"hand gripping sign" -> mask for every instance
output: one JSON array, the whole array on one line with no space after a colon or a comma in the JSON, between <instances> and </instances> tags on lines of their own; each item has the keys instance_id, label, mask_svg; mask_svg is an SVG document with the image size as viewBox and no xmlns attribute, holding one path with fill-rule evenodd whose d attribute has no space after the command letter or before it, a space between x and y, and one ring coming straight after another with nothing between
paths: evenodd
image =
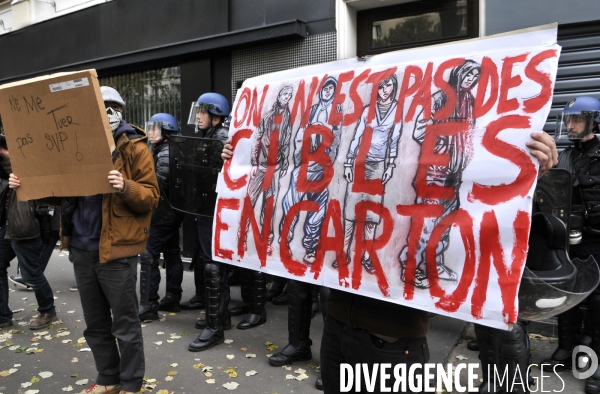
<instances>
[{"instance_id":1,"label":"hand gripping sign","mask_svg":"<svg viewBox=\"0 0 600 394\"><path fill-rule=\"evenodd\" d=\"M230 132L235 155L225 163L217 188L218 197L215 209L213 251L216 260L502 328L516 321L518 308L517 292L527 253L533 191L536 185L537 163L525 145L532 131L541 130L550 108L560 48L556 43L555 25L512 34L378 55L363 60L350 59L271 74L247 80L237 94L233 108Z\"/></svg>"}]
</instances>

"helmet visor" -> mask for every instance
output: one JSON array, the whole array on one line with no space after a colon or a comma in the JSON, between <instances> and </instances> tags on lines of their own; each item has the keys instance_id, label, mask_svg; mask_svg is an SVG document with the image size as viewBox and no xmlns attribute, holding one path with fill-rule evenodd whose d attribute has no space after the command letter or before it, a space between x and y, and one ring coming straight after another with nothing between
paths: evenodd
<instances>
[{"instance_id":1,"label":"helmet visor","mask_svg":"<svg viewBox=\"0 0 600 394\"><path fill-rule=\"evenodd\" d=\"M191 106L190 112L188 120L188 125L191 126L197 127L199 122L198 118L198 114L215 113L215 109L216 107L212 104L208 104L193 102Z\"/></svg>"},{"instance_id":2,"label":"helmet visor","mask_svg":"<svg viewBox=\"0 0 600 394\"><path fill-rule=\"evenodd\" d=\"M580 140L593 133L595 112L577 112L573 113L569 112L570 113L563 113L558 117L556 121L555 138L557 142L563 142Z\"/></svg>"},{"instance_id":3,"label":"helmet visor","mask_svg":"<svg viewBox=\"0 0 600 394\"><path fill-rule=\"evenodd\" d=\"M163 139L164 136L162 132L162 122L146 122L145 127L145 131L148 136L149 141L151 144L155 144L159 142Z\"/></svg>"}]
</instances>

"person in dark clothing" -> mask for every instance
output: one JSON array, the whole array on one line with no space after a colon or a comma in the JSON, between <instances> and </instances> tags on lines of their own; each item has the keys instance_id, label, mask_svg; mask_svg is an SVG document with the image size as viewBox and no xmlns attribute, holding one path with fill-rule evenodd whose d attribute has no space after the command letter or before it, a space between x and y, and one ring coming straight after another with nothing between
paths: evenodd
<instances>
[{"instance_id":1,"label":"person in dark clothing","mask_svg":"<svg viewBox=\"0 0 600 394\"><path fill-rule=\"evenodd\" d=\"M206 319L198 321L196 327L202 329L201 333L188 347L189 352L203 351L224 342L224 333L225 327L230 319L227 308L227 299L226 284L229 271L229 266L212 260L212 226L213 218L206 216L197 216L199 242L204 262L204 279L205 289ZM228 129L222 126L229 113L229 104L226 98L217 93L210 92L201 95L197 101L192 107L188 124L195 126L198 137L218 140L225 144L228 134ZM220 156L220 152L211 152L210 162L221 167L223 162ZM196 266L195 270L201 268Z\"/></svg>"},{"instance_id":2,"label":"person in dark clothing","mask_svg":"<svg viewBox=\"0 0 600 394\"><path fill-rule=\"evenodd\" d=\"M562 118L557 126L557 140L566 137L574 144L561 152L559 156L557 167L569 170L572 174L571 205L570 238L569 257L585 260L592 255L596 261L600 263L600 207L598 203L600 199L600 141L596 135L600 121L600 100L587 96L580 96L568 102L563 109ZM572 363L572 351L579 343L588 345L591 339L591 347L598 355L600 351L600 288L594 291L585 301L588 307L585 331L591 338L579 338L579 329L582 324L578 306L558 315L558 347L549 360L543 361L557 367L557 370L570 369L575 367ZM585 392L589 394L600 394L600 366L591 377L586 380Z\"/></svg>"},{"instance_id":3,"label":"person in dark clothing","mask_svg":"<svg viewBox=\"0 0 600 394\"><path fill-rule=\"evenodd\" d=\"M171 134L179 134L179 128L176 120L172 115L164 113L156 113L146 124L146 132L153 149L153 154L156 173L160 189L160 198L158 207L153 212L149 238L145 250L140 257L140 298L139 315L141 321L159 319L157 311L179 312L181 310L180 303L182 293L183 263L181 259L179 243L179 228L184 218L184 213L172 209L168 198L169 188L169 148L168 139ZM165 297L158 303L159 296L158 291L161 278L159 267L159 259L162 251L166 266L167 287Z\"/></svg>"},{"instance_id":4,"label":"person in dark clothing","mask_svg":"<svg viewBox=\"0 0 600 394\"><path fill-rule=\"evenodd\" d=\"M8 197L11 191L7 184L0 195L0 328L8 327L13 325L12 317L13 313L8 304L9 296L8 279L7 270L10 265L11 260L17 256L11 246L11 241L4 238L7 228L8 202ZM8 180L9 174L12 172L9 158L9 154L4 139L4 146L0 148L0 178Z\"/></svg>"},{"instance_id":5,"label":"person in dark clothing","mask_svg":"<svg viewBox=\"0 0 600 394\"><path fill-rule=\"evenodd\" d=\"M5 274L7 265L13 257L13 253L18 257L23 283L32 288L38 303L38 310L39 314L31 323L29 329L34 330L46 328L56 319L56 311L52 289L44 274L46 268L59 236L60 208L48 205L41 200L19 201L16 193L9 189L3 196L3 207L7 207L7 224L2 235L3 240L10 240L10 248L5 249L8 245L4 245L6 256L0 255L2 259L11 258L0 263L5 266L2 270ZM10 160L7 150L2 160L5 171L11 171ZM14 189L16 176L12 172L9 176L9 188ZM59 204L60 199L53 202Z\"/></svg>"}]
</instances>

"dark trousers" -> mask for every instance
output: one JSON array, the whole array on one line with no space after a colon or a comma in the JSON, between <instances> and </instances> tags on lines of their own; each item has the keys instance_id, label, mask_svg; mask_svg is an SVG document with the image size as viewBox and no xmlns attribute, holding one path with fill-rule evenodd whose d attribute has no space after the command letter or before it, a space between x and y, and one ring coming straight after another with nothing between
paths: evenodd
<instances>
[{"instance_id":1,"label":"dark trousers","mask_svg":"<svg viewBox=\"0 0 600 394\"><path fill-rule=\"evenodd\" d=\"M8 279L7 270L10 265L10 261L16 257L15 253L12 248L10 240L4 238L6 231L7 225L0 227L0 321L11 321L13 314L8 305L9 295Z\"/></svg>"},{"instance_id":2,"label":"dark trousers","mask_svg":"<svg viewBox=\"0 0 600 394\"><path fill-rule=\"evenodd\" d=\"M120 383L123 391L137 392L141 389L145 368L145 364L142 333L138 312L138 304L136 292L137 256L113 260L105 263L100 263L98 251L84 251L70 246L69 257L74 266L75 276L82 305L86 326L84 336L93 353L98 373L96 383L100 385L111 385Z\"/></svg>"},{"instance_id":3,"label":"dark trousers","mask_svg":"<svg viewBox=\"0 0 600 394\"><path fill-rule=\"evenodd\" d=\"M46 243L42 241L41 237L33 239L21 240L11 240L11 246L19 260L19 265L23 281L33 288L38 305L38 311L41 313L54 313L55 309L53 292L44 274L46 268L59 236L54 236Z\"/></svg>"},{"instance_id":4,"label":"dark trousers","mask_svg":"<svg viewBox=\"0 0 600 394\"><path fill-rule=\"evenodd\" d=\"M177 211L174 222L151 226L150 235L146 247L147 251L153 256L153 262L151 268L150 300L154 301L159 299L158 293L161 277L159 267L159 260L160 254L162 251L166 266L166 292L177 295L182 294L183 267L183 263L181 259L179 241L179 228L184 217L183 213Z\"/></svg>"},{"instance_id":5,"label":"dark trousers","mask_svg":"<svg viewBox=\"0 0 600 394\"><path fill-rule=\"evenodd\" d=\"M415 363L425 364L429 359L429 352L426 338L414 339L399 338L395 343L389 343L365 331L352 328L329 315L326 319L322 338L320 355L321 363L321 372L325 394L340 393L340 363L349 363L353 368L356 363L367 363L371 372L374 363L389 363L393 367L397 364L405 364L408 378L408 371L411 365ZM378 374L374 393L380 393L380 374ZM387 380L387 387L393 387L393 371L392 378ZM367 392L363 378L360 392ZM407 393L411 393L407 386ZM403 392L401 388L399 392Z\"/></svg>"}]
</instances>

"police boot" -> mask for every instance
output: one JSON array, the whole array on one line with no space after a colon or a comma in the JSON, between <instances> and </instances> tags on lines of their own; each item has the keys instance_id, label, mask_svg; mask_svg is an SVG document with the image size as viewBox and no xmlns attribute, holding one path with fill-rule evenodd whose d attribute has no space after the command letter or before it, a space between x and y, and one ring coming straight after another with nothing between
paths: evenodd
<instances>
[{"instance_id":1,"label":"police boot","mask_svg":"<svg viewBox=\"0 0 600 394\"><path fill-rule=\"evenodd\" d=\"M152 266L153 260L150 254L146 251L141 255L140 262L140 302L138 312L140 321L144 321L159 320L158 312L158 303L155 301L150 301L150 292L151 282Z\"/></svg>"},{"instance_id":2,"label":"police boot","mask_svg":"<svg viewBox=\"0 0 600 394\"><path fill-rule=\"evenodd\" d=\"M206 286L204 282L204 263L200 261L195 263L194 272L194 278L195 288L196 294L187 301L180 304L181 309L186 310L197 310L206 308L205 297L205 288Z\"/></svg>"},{"instance_id":3,"label":"police boot","mask_svg":"<svg viewBox=\"0 0 600 394\"><path fill-rule=\"evenodd\" d=\"M479 393L496 393L501 392L501 387L494 379L494 369L500 369L499 350L500 346L499 339L499 330L478 324L474 324L475 333L479 351L479 357L481 364L482 378L483 382L478 389Z\"/></svg>"},{"instance_id":4,"label":"police boot","mask_svg":"<svg viewBox=\"0 0 600 394\"><path fill-rule=\"evenodd\" d=\"M251 284L252 280L251 277L253 271L246 269L240 269L240 289L241 293L242 301L234 306L230 311L231 316L238 316L248 314L250 309L249 306L251 295Z\"/></svg>"},{"instance_id":5,"label":"police boot","mask_svg":"<svg viewBox=\"0 0 600 394\"><path fill-rule=\"evenodd\" d=\"M175 294L167 292L164 298L160 302L158 308L159 311L180 312L181 310L180 302L181 298L181 294Z\"/></svg>"},{"instance_id":6,"label":"police boot","mask_svg":"<svg viewBox=\"0 0 600 394\"><path fill-rule=\"evenodd\" d=\"M575 307L559 315L558 316L558 346L552 355L551 358L543 361L544 364L550 364L554 370L559 371L572 368L572 352L575 345L575 339L579 326L578 307Z\"/></svg>"},{"instance_id":7,"label":"police boot","mask_svg":"<svg viewBox=\"0 0 600 394\"><path fill-rule=\"evenodd\" d=\"M500 331L500 364L502 368L501 373L507 372L507 380L503 384L504 391L508 393L519 393L517 394L529 393L529 382L527 372L530 360L529 345L529 339L526 332L525 323L519 321L513 325L512 331Z\"/></svg>"},{"instance_id":8,"label":"police boot","mask_svg":"<svg viewBox=\"0 0 600 394\"><path fill-rule=\"evenodd\" d=\"M591 348L598 354L600 354L600 295L593 295L588 297L587 301L588 305L588 320L591 324L591 331L592 341ZM587 378L585 388L585 393L590 394L600 394L600 365L591 377Z\"/></svg>"},{"instance_id":9,"label":"police boot","mask_svg":"<svg viewBox=\"0 0 600 394\"><path fill-rule=\"evenodd\" d=\"M258 271L252 271L250 275L251 292L251 304L248 313L243 321L238 324L237 328L241 330L250 329L266 323L267 315L265 307L266 301L266 274Z\"/></svg>"},{"instance_id":10,"label":"police boot","mask_svg":"<svg viewBox=\"0 0 600 394\"><path fill-rule=\"evenodd\" d=\"M292 363L295 361L306 361L312 359L311 346L312 342L309 337L310 330L312 298L311 295L311 285L301 282L289 279L288 284L289 288L288 321L288 328L289 342L282 351L270 357L269 361L269 365L277 367Z\"/></svg>"},{"instance_id":11,"label":"police boot","mask_svg":"<svg viewBox=\"0 0 600 394\"><path fill-rule=\"evenodd\" d=\"M211 262L206 264L205 269L206 291L206 299L207 307L206 314L207 324L196 340L188 346L188 350L194 352L206 350L224 342L224 317L226 313L226 295L224 287L224 278L221 277L221 271L218 263Z\"/></svg>"}]
</instances>

